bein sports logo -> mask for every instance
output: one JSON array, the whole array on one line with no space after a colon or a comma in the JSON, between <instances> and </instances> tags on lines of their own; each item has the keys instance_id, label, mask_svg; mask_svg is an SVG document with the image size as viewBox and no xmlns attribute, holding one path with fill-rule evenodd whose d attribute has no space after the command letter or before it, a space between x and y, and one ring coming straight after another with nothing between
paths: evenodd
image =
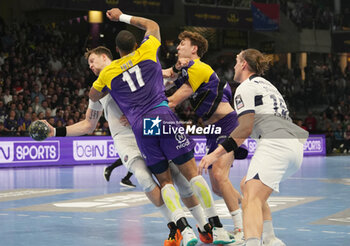
<instances>
[{"instance_id":1,"label":"bein sports logo","mask_svg":"<svg viewBox=\"0 0 350 246\"><path fill-rule=\"evenodd\" d=\"M163 121L159 119L159 116L156 117L158 118L144 118L143 121L143 135L146 136L157 136L161 135L161 121Z\"/></svg>"},{"instance_id":2,"label":"bein sports logo","mask_svg":"<svg viewBox=\"0 0 350 246\"><path fill-rule=\"evenodd\" d=\"M60 148L59 141L47 141L43 142L27 141L9 141L7 142L0 142L0 163L17 162L33 162L33 161L37 162L46 161L44 162L53 161L58 161L60 156Z\"/></svg>"},{"instance_id":3,"label":"bein sports logo","mask_svg":"<svg viewBox=\"0 0 350 246\"><path fill-rule=\"evenodd\" d=\"M113 141L99 140L75 140L77 141L73 141L73 156L74 160L78 161L101 160L111 159L115 159L118 155L114 147Z\"/></svg>"}]
</instances>

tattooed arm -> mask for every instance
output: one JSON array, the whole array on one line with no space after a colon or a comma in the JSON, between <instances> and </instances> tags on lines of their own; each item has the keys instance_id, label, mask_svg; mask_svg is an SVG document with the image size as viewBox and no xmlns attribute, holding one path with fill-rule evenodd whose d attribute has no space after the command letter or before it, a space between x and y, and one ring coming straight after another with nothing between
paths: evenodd
<instances>
[{"instance_id":1,"label":"tattooed arm","mask_svg":"<svg viewBox=\"0 0 350 246\"><path fill-rule=\"evenodd\" d=\"M95 129L100 118L102 114L102 111L98 111L90 108L88 108L86 114L86 119L70 126L66 126L67 132L67 136L79 136L87 134L91 134Z\"/></svg>"}]
</instances>

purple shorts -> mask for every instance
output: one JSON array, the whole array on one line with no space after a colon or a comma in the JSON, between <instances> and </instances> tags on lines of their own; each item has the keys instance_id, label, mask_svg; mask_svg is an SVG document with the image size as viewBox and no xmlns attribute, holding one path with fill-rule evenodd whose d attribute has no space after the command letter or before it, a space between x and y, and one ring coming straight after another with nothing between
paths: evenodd
<instances>
[{"instance_id":1,"label":"purple shorts","mask_svg":"<svg viewBox=\"0 0 350 246\"><path fill-rule=\"evenodd\" d=\"M214 151L218 146L218 144L222 143L231 133L238 125L238 120L237 116L236 111L234 111L224 117L214 124L216 128L217 127L221 127L221 134L210 134L206 135L207 142L207 146L209 150L208 153L210 153ZM235 159L244 159L247 157L248 153L247 147L243 144L234 152L235 156Z\"/></svg>"},{"instance_id":2,"label":"purple shorts","mask_svg":"<svg viewBox=\"0 0 350 246\"><path fill-rule=\"evenodd\" d=\"M172 112L170 108L163 106L154 109L143 116L143 118L138 121L133 125L133 129L137 143L149 169L150 169L152 173L161 173L167 170L168 166L168 161L171 160L176 164L180 165L193 158L193 150L195 146L195 142L188 135L180 133L179 129L184 127L180 123L176 115Z\"/></svg>"}]
</instances>

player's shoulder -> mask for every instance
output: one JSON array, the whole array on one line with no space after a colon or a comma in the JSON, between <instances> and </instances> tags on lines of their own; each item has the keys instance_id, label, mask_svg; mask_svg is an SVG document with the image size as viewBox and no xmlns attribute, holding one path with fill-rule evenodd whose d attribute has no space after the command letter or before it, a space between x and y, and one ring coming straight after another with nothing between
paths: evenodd
<instances>
[{"instance_id":1,"label":"player's shoulder","mask_svg":"<svg viewBox=\"0 0 350 246\"><path fill-rule=\"evenodd\" d=\"M145 36L141 42L140 49L143 46L151 45L154 46L159 46L161 45L160 41L154 36L152 35L149 35Z\"/></svg>"},{"instance_id":2,"label":"player's shoulder","mask_svg":"<svg viewBox=\"0 0 350 246\"><path fill-rule=\"evenodd\" d=\"M188 71L197 74L212 74L214 71L209 65L203 62L198 59L191 61L190 62L188 66Z\"/></svg>"}]
</instances>

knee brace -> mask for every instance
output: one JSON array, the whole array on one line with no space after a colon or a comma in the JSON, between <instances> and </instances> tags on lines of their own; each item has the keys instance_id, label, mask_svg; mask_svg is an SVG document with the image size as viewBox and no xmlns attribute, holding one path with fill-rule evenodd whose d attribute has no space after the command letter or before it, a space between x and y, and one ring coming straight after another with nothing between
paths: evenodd
<instances>
[{"instance_id":1,"label":"knee brace","mask_svg":"<svg viewBox=\"0 0 350 246\"><path fill-rule=\"evenodd\" d=\"M136 179L143 189L144 192L149 192L153 190L157 185L154 180L152 176L143 159L137 158L130 163L130 171L134 174Z\"/></svg>"},{"instance_id":2,"label":"knee brace","mask_svg":"<svg viewBox=\"0 0 350 246\"><path fill-rule=\"evenodd\" d=\"M174 183L178 188L179 194L181 198L186 198L190 197L194 194L190 184L188 180L182 175L178 168L174 163L170 162L169 168L170 166L171 175L173 179Z\"/></svg>"}]
</instances>

